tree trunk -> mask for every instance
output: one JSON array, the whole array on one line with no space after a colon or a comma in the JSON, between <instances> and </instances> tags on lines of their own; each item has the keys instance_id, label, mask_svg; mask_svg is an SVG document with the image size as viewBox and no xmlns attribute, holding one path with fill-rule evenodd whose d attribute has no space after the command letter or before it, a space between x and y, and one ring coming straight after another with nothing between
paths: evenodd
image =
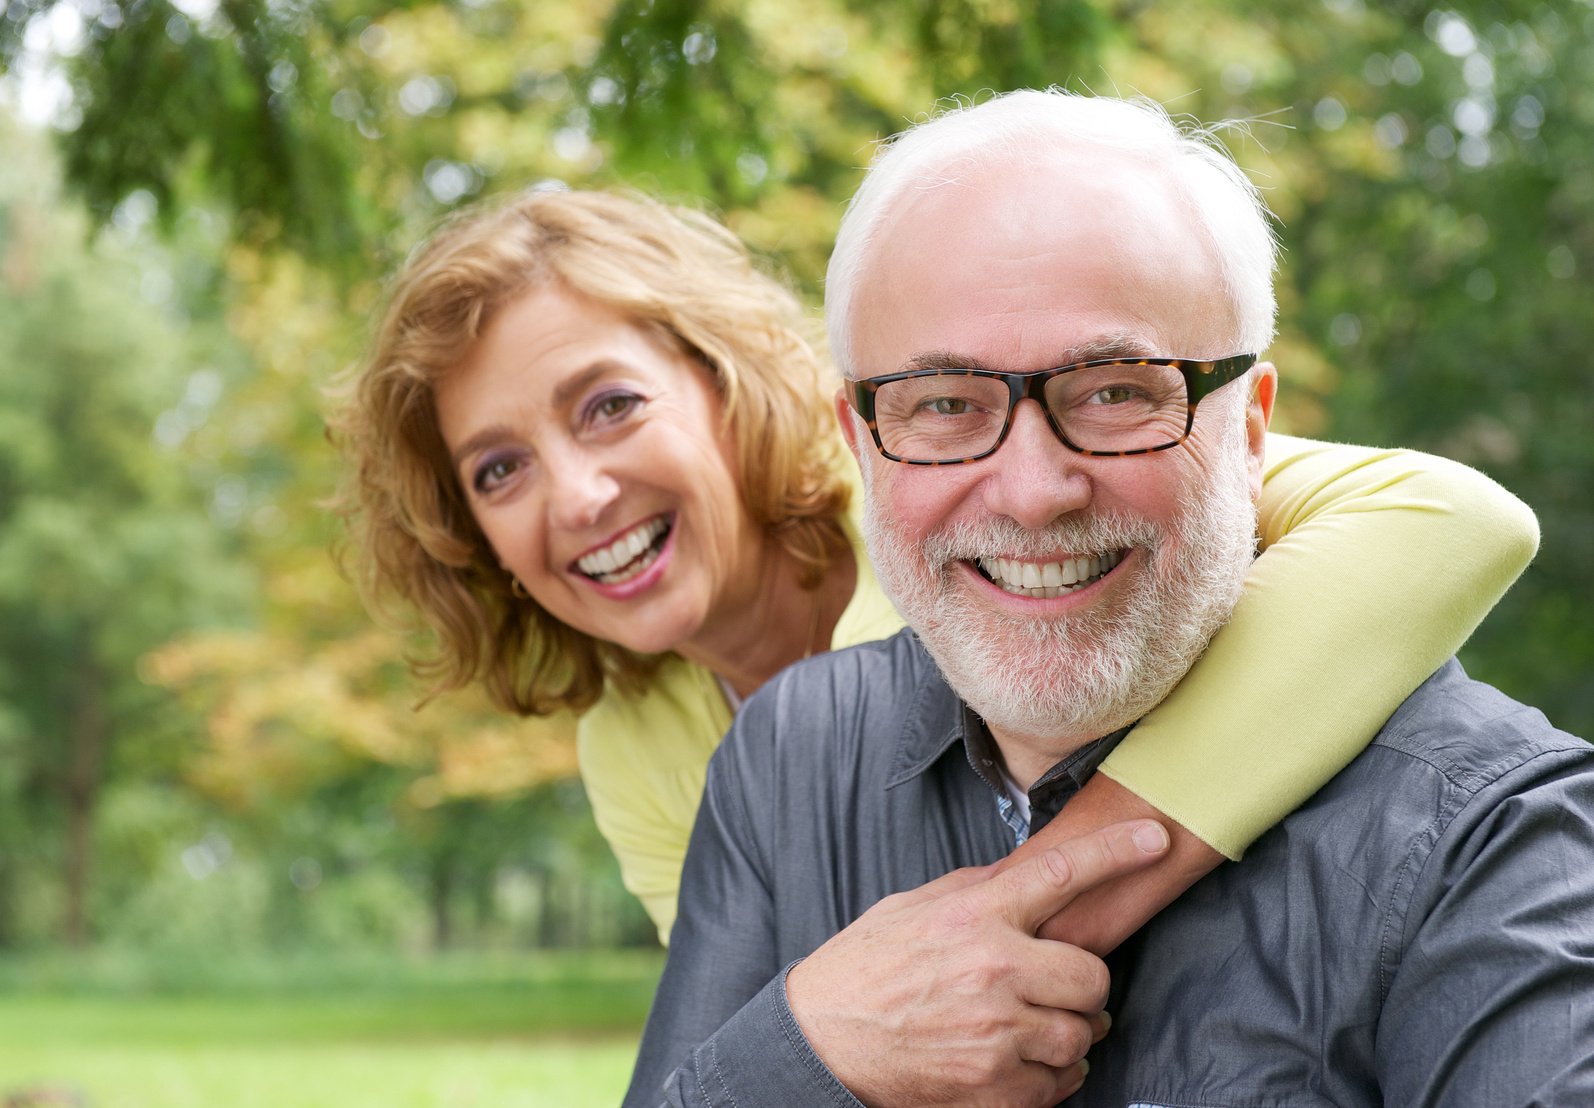
<instances>
[{"instance_id":1,"label":"tree trunk","mask_svg":"<svg viewBox=\"0 0 1594 1108\"><path fill-rule=\"evenodd\" d=\"M88 901L92 867L94 818L101 785L106 750L108 743L108 721L104 708L104 690L97 668L87 663L78 671L69 720L70 761L65 784L67 814L67 837L65 867L66 905L65 936L69 946L86 947L90 937Z\"/></svg>"},{"instance_id":2,"label":"tree trunk","mask_svg":"<svg viewBox=\"0 0 1594 1108\"><path fill-rule=\"evenodd\" d=\"M431 864L430 891L433 925L433 949L439 951L446 950L451 946L454 936L453 932L452 897L455 881L455 874L451 859L446 852L433 857Z\"/></svg>"},{"instance_id":3,"label":"tree trunk","mask_svg":"<svg viewBox=\"0 0 1594 1108\"><path fill-rule=\"evenodd\" d=\"M16 887L15 866L5 849L0 847L0 950L8 950L16 945L15 885Z\"/></svg>"},{"instance_id":4,"label":"tree trunk","mask_svg":"<svg viewBox=\"0 0 1594 1108\"><path fill-rule=\"evenodd\" d=\"M555 909L553 880L547 870L539 868L533 874L537 888L535 932L534 946L539 949L545 949L553 946Z\"/></svg>"}]
</instances>

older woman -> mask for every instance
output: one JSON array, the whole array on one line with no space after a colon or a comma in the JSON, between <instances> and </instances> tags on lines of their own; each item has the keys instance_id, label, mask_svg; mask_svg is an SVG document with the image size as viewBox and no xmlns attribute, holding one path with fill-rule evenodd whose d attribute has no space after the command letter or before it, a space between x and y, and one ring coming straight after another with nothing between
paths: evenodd
<instances>
[{"instance_id":1,"label":"older woman","mask_svg":"<svg viewBox=\"0 0 1594 1108\"><path fill-rule=\"evenodd\" d=\"M581 770L599 825L619 857L625 879L668 939L682 860L709 758L741 700L792 661L894 632L901 623L876 586L852 514L854 472L839 448L825 372L798 301L710 217L635 196L535 190L456 217L411 257L335 427L352 463L348 502L369 593L405 600L435 629L438 652L419 667L444 688L479 681L508 712L580 711ZM1040 838L1050 842L1134 814L1172 817L1175 848L1164 863L1080 902L1049 933L1105 950L1226 856L1232 857L1352 758L1405 695L1457 647L1532 556L1538 530L1526 507L1477 472L1421 454L1331 446L1273 437L1261 509L1262 553L1236 614L1174 695L1144 720ZM1240 767L1237 774L1166 767Z\"/></svg>"}]
</instances>

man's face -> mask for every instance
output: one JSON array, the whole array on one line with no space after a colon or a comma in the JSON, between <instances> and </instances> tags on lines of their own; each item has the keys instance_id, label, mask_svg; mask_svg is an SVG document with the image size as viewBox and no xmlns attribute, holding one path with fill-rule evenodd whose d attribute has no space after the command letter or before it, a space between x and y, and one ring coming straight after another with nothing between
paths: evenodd
<instances>
[{"instance_id":1,"label":"man's face","mask_svg":"<svg viewBox=\"0 0 1594 1108\"><path fill-rule=\"evenodd\" d=\"M1254 493L1272 384L1272 367L1261 368L1262 396L1239 417L1250 381L1237 381L1202 403L1190 438L1174 449L1133 457L1087 458L1062 446L1033 401L1020 403L1008 439L993 456L960 466L907 466L882 459L850 408L841 414L865 473L870 548L883 584L957 690L991 725L1021 784L1077 745L1132 721L1168 693L1233 606L1254 546ZM1151 168L1126 156L1091 157L1088 175L1063 166L986 169L975 183L908 192L877 238L854 304L853 355L859 376L874 376L934 363L1027 372L1101 356L1219 357L1243 352L1227 348L1234 326L1211 250L1193 229L1187 210ZM1034 766L1016 765L1008 737L1037 752Z\"/></svg>"}]
</instances>

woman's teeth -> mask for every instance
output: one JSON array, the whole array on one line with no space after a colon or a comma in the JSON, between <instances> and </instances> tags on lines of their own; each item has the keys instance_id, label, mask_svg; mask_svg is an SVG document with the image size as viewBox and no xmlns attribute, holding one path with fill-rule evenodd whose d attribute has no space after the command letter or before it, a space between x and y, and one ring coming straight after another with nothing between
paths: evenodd
<instances>
[{"instance_id":1,"label":"woman's teeth","mask_svg":"<svg viewBox=\"0 0 1594 1108\"><path fill-rule=\"evenodd\" d=\"M622 535L609 545L584 555L576 561L576 567L580 572L604 584L618 584L630 579L646 569L657 558L659 551L657 540L669 531L669 522L666 516L658 516L641 524Z\"/></svg>"},{"instance_id":2,"label":"woman's teeth","mask_svg":"<svg viewBox=\"0 0 1594 1108\"><path fill-rule=\"evenodd\" d=\"M1058 562L1036 563L993 557L978 558L978 565L991 580L1005 591L1017 595L1034 598L1050 598L1062 595L1092 582L1112 569L1122 560L1123 551L1115 551L1103 555L1075 557Z\"/></svg>"}]
</instances>

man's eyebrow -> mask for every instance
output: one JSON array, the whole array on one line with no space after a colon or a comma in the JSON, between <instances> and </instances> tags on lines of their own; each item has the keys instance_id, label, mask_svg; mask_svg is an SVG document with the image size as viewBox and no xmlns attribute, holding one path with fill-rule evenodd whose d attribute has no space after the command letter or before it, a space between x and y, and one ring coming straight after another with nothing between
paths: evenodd
<instances>
[{"instance_id":1,"label":"man's eyebrow","mask_svg":"<svg viewBox=\"0 0 1594 1108\"><path fill-rule=\"evenodd\" d=\"M1139 338L1120 333L1101 337L1084 343L1064 352L1066 360L1058 362L1059 365L1110 358L1145 358L1157 356L1157 352L1150 348Z\"/></svg>"},{"instance_id":2,"label":"man's eyebrow","mask_svg":"<svg viewBox=\"0 0 1594 1108\"><path fill-rule=\"evenodd\" d=\"M1046 365L1032 368L1038 370L1074 364L1079 362L1115 358L1135 359L1158 356L1142 340L1126 334L1116 334L1090 340L1062 351ZM910 358L900 367L900 371L977 369L982 370L993 370L1009 368L990 365L982 359L942 350L922 353Z\"/></svg>"},{"instance_id":3,"label":"man's eyebrow","mask_svg":"<svg viewBox=\"0 0 1594 1108\"><path fill-rule=\"evenodd\" d=\"M901 365L898 371L988 369L994 368L977 358L945 351L933 351L914 355Z\"/></svg>"}]
</instances>

